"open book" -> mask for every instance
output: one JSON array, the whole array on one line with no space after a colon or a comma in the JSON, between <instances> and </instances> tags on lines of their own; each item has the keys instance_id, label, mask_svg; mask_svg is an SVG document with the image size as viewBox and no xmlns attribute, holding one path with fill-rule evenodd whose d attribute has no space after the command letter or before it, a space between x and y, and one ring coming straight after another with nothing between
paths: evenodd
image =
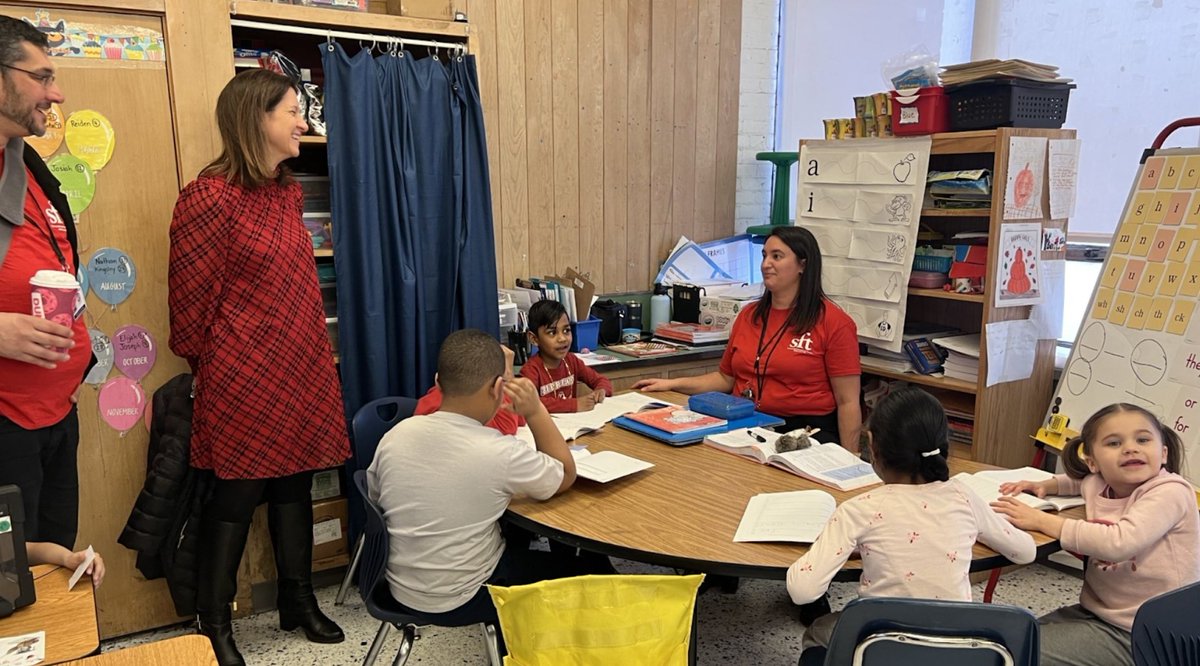
<instances>
[{"instance_id":1,"label":"open book","mask_svg":"<svg viewBox=\"0 0 1200 666\"><path fill-rule=\"evenodd\" d=\"M577 437L600 428L617 416L651 407L663 407L667 404L639 392L631 392L609 397L589 411L585 412L552 414L552 418L565 439L569 441Z\"/></svg>"},{"instance_id":2,"label":"open book","mask_svg":"<svg viewBox=\"0 0 1200 666\"><path fill-rule=\"evenodd\" d=\"M815 541L836 509L836 502L829 493L819 490L806 490L789 492L758 494L750 499L734 538L734 542L771 542L780 541L804 543L811 543Z\"/></svg>"},{"instance_id":3,"label":"open book","mask_svg":"<svg viewBox=\"0 0 1200 666\"><path fill-rule=\"evenodd\" d=\"M760 428L734 430L727 433L705 437L704 442L719 449L765 464L770 464L812 481L843 491L848 491L882 482L870 465L837 444L814 442L808 448L781 453L776 450L775 443L781 434Z\"/></svg>"},{"instance_id":4,"label":"open book","mask_svg":"<svg viewBox=\"0 0 1200 666\"><path fill-rule=\"evenodd\" d=\"M605 483L653 467L653 464L613 451L601 451L593 454L584 449L574 449L571 454L575 460L577 476L601 483Z\"/></svg>"},{"instance_id":5,"label":"open book","mask_svg":"<svg viewBox=\"0 0 1200 666\"><path fill-rule=\"evenodd\" d=\"M1001 496L1000 484L1025 480L1042 481L1054 477L1050 473L1030 467L1009 470L989 470L973 473L959 473L953 477L966 485L982 498L989 503ZM1015 496L1018 500L1036 509L1059 511L1086 504L1082 496L1048 496L1043 499L1025 492Z\"/></svg>"}]
</instances>

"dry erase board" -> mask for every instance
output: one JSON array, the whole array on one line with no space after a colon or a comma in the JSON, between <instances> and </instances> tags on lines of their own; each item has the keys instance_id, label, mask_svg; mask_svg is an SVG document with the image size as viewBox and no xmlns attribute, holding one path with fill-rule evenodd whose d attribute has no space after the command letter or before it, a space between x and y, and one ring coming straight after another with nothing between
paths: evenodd
<instances>
[{"instance_id":1,"label":"dry erase board","mask_svg":"<svg viewBox=\"0 0 1200 666\"><path fill-rule=\"evenodd\" d=\"M1181 436L1185 447L1185 476L1200 488L1200 319L1195 312L1200 295L1200 253L1195 249L1200 238L1200 149L1165 149L1148 153L1137 173L1094 294L1051 405L1071 418L1070 426L1078 430L1090 414L1113 401L1143 405Z\"/></svg>"}]
</instances>

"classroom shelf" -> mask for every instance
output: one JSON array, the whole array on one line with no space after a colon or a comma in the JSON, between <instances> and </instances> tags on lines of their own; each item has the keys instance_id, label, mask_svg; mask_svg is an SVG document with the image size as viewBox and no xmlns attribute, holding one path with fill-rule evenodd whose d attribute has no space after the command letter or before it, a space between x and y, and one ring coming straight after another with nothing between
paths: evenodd
<instances>
[{"instance_id":1,"label":"classroom shelf","mask_svg":"<svg viewBox=\"0 0 1200 666\"><path fill-rule=\"evenodd\" d=\"M988 218L991 213L990 208L978 209L945 209L928 207L921 210L921 217L955 217L978 218Z\"/></svg>"},{"instance_id":2,"label":"classroom shelf","mask_svg":"<svg viewBox=\"0 0 1200 666\"><path fill-rule=\"evenodd\" d=\"M888 370L878 366L873 366L871 357L864 355L861 359L862 370L866 373L878 376L904 381L911 383L965 393L976 394L978 389L976 385L956 379L935 375L924 375L913 373L904 373Z\"/></svg>"},{"instance_id":3,"label":"classroom shelf","mask_svg":"<svg viewBox=\"0 0 1200 666\"><path fill-rule=\"evenodd\" d=\"M467 39L469 28L467 23L397 16L366 12L358 12L326 8L273 3L262 0L231 0L228 5L231 16L242 19L260 19L269 21L312 26L336 30L343 29L376 33L404 33Z\"/></svg>"},{"instance_id":4,"label":"classroom shelf","mask_svg":"<svg viewBox=\"0 0 1200 666\"><path fill-rule=\"evenodd\" d=\"M918 296L968 302L984 303L986 297L982 294L975 294L959 293L951 291L946 291L942 289L933 289L909 287L907 292L911 296Z\"/></svg>"}]
</instances>

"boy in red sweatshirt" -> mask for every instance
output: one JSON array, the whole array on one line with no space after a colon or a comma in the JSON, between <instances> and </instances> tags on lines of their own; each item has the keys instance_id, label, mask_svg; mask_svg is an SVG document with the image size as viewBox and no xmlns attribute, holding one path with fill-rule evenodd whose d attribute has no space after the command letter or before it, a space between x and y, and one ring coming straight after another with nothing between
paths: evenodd
<instances>
[{"instance_id":1,"label":"boy in red sweatshirt","mask_svg":"<svg viewBox=\"0 0 1200 666\"><path fill-rule=\"evenodd\" d=\"M541 401L551 413L564 413L588 411L613 393L611 382L585 364L570 350L572 335L569 320L564 306L558 301L543 300L536 303L530 308L528 320L530 342L538 346L538 353L522 366L521 375L529 379L537 386ZM578 397L576 391L576 382L584 384L592 390Z\"/></svg>"}]
</instances>

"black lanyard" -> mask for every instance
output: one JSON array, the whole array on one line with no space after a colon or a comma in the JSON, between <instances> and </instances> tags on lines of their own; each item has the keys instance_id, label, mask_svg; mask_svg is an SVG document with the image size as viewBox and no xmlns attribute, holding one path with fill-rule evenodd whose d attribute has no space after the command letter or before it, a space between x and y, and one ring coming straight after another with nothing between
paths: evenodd
<instances>
[{"instance_id":1,"label":"black lanyard","mask_svg":"<svg viewBox=\"0 0 1200 666\"><path fill-rule=\"evenodd\" d=\"M57 241L54 237L52 227L47 220L47 228L43 229L28 213L24 213L25 220L34 226L47 240L54 252L60 264L62 272L71 273L65 257Z\"/></svg>"},{"instance_id":2,"label":"black lanyard","mask_svg":"<svg viewBox=\"0 0 1200 666\"><path fill-rule=\"evenodd\" d=\"M773 337L764 345L765 332L769 321L769 314L764 319L760 333L754 364L754 372L757 392L750 397L755 400L756 407L761 402L767 369L771 358L787 327L787 317L785 316ZM765 361L761 360L764 351L768 351ZM766 346L770 347L769 352Z\"/></svg>"}]
</instances>

